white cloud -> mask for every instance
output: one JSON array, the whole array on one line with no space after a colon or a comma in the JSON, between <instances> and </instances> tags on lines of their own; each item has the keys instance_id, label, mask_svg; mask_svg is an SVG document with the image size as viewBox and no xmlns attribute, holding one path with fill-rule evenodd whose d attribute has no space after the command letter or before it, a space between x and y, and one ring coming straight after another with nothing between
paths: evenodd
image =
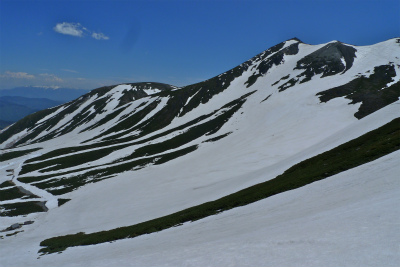
<instances>
[{"instance_id":1,"label":"white cloud","mask_svg":"<svg viewBox=\"0 0 400 267\"><path fill-rule=\"evenodd\" d=\"M99 40L108 40L109 38L109 37L104 35L103 33L99 33L93 32L91 36L96 39Z\"/></svg>"},{"instance_id":2,"label":"white cloud","mask_svg":"<svg viewBox=\"0 0 400 267\"><path fill-rule=\"evenodd\" d=\"M9 89L14 87L25 86L37 86L58 87L62 86L65 82L64 80L57 76L53 74L45 73L35 75L24 72L16 72L6 71L2 74L0 74L0 89Z\"/></svg>"},{"instance_id":3,"label":"white cloud","mask_svg":"<svg viewBox=\"0 0 400 267\"><path fill-rule=\"evenodd\" d=\"M24 72L16 72L6 71L1 73L0 74L0 89L7 89L24 86L35 86L53 88L53 89L60 88L94 89L102 86L107 85L118 84L122 82L120 79L106 78L102 78L96 79L81 77L75 78L59 76L48 72L44 72L39 74L31 74Z\"/></svg>"},{"instance_id":4,"label":"white cloud","mask_svg":"<svg viewBox=\"0 0 400 267\"><path fill-rule=\"evenodd\" d=\"M74 23L62 22L64 23L59 23L53 28L54 30L55 31L62 34L74 36L79 37L83 37L84 31L88 30L79 23Z\"/></svg>"},{"instance_id":5,"label":"white cloud","mask_svg":"<svg viewBox=\"0 0 400 267\"><path fill-rule=\"evenodd\" d=\"M6 78L25 79L31 79L35 78L35 76L24 72L14 72L6 71L4 75L1 75L1 77Z\"/></svg>"},{"instance_id":6,"label":"white cloud","mask_svg":"<svg viewBox=\"0 0 400 267\"><path fill-rule=\"evenodd\" d=\"M42 77L47 81L61 82L63 81L62 79L58 77L53 74L44 73L42 74L38 74Z\"/></svg>"},{"instance_id":7,"label":"white cloud","mask_svg":"<svg viewBox=\"0 0 400 267\"><path fill-rule=\"evenodd\" d=\"M110 38L104 34L100 32L99 33L93 32L84 27L79 23L61 22L63 23L57 23L55 27L52 29L57 32L62 34L74 36L79 37L83 37L88 34L92 37L97 40L107 40Z\"/></svg>"},{"instance_id":8,"label":"white cloud","mask_svg":"<svg viewBox=\"0 0 400 267\"><path fill-rule=\"evenodd\" d=\"M52 85L54 86L34 86L32 87L41 88L55 89L62 88L60 86L56 86Z\"/></svg>"}]
</instances>

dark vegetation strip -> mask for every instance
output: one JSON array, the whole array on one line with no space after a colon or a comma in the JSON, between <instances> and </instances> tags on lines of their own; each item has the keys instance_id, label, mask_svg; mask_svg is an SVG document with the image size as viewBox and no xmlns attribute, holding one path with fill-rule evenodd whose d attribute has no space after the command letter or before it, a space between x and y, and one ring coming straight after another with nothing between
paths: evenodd
<instances>
[{"instance_id":1,"label":"dark vegetation strip","mask_svg":"<svg viewBox=\"0 0 400 267\"><path fill-rule=\"evenodd\" d=\"M12 186L16 185L11 181L8 180L0 184L0 188L3 188Z\"/></svg>"},{"instance_id":2,"label":"dark vegetation strip","mask_svg":"<svg viewBox=\"0 0 400 267\"><path fill-rule=\"evenodd\" d=\"M213 119L191 128L186 132L173 138L160 143L146 146L138 149L130 156L119 161L135 160L133 161L105 168L88 171L83 174L63 178L62 175L66 175L71 173L85 170L85 168L61 173L31 177L24 177L18 178L19 181L27 183L36 182L54 177L58 177L50 180L34 184L39 188L44 189L53 194L58 195L66 193L71 191L90 182L95 182L104 179L112 177L116 174L134 169L138 169L142 168L148 164L159 164L186 154L195 150L198 146L193 146L168 153L151 157L149 156L182 146L196 139L203 135L210 135L218 131L244 103L246 98L255 92L255 90L223 106L220 110L230 108L230 109ZM73 158L72 154L69 158L80 164L89 157L79 157ZM211 114L203 116L187 124L193 124L204 119L209 117L217 112L217 110ZM220 137L213 138L207 141L215 141L226 136L227 134ZM41 165L46 166L49 162L41 162ZM61 163L51 161L51 165ZM148 157L143 159L133 160L140 157ZM90 153L96 154L96 150Z\"/></svg>"},{"instance_id":3,"label":"dark vegetation strip","mask_svg":"<svg viewBox=\"0 0 400 267\"><path fill-rule=\"evenodd\" d=\"M259 103L261 103L269 99L272 95L271 93L270 95L269 95L264 99Z\"/></svg>"},{"instance_id":4,"label":"dark vegetation strip","mask_svg":"<svg viewBox=\"0 0 400 267\"><path fill-rule=\"evenodd\" d=\"M118 116L123 110L124 112L124 108L120 108L115 111L107 115L102 119L93 125L85 128L86 129L81 130L80 133L90 130L92 130L104 124Z\"/></svg>"},{"instance_id":5,"label":"dark vegetation strip","mask_svg":"<svg viewBox=\"0 0 400 267\"><path fill-rule=\"evenodd\" d=\"M204 141L203 142L203 143L208 142L214 142L219 140L231 134L233 132L227 132L227 133L217 136L213 138L208 139Z\"/></svg>"},{"instance_id":6,"label":"dark vegetation strip","mask_svg":"<svg viewBox=\"0 0 400 267\"><path fill-rule=\"evenodd\" d=\"M195 145L165 154L129 162L103 169L99 169L93 170L83 174L77 175L71 177L61 178L57 178L44 182L34 184L39 188L44 189L54 195L59 195L67 193L72 191L88 183L97 182L112 177L116 174L128 171L140 169L144 167L149 164L161 164L194 151L197 149L197 145Z\"/></svg>"},{"instance_id":7,"label":"dark vegetation strip","mask_svg":"<svg viewBox=\"0 0 400 267\"><path fill-rule=\"evenodd\" d=\"M93 169L93 167L87 167L89 168L84 168L76 169L68 171L63 172L59 172L51 174L38 176L32 176L18 177L17 180L24 183L32 183L40 181L51 178L64 176L73 173L85 171L90 171L88 170ZM98 167L100 166L96 166L94 167Z\"/></svg>"},{"instance_id":8,"label":"dark vegetation strip","mask_svg":"<svg viewBox=\"0 0 400 267\"><path fill-rule=\"evenodd\" d=\"M135 125L138 123L143 119L159 105L161 101L157 99L142 109L125 118L125 119L117 123L113 126L100 134L84 142L86 142L91 141L112 133L116 133L124 130L128 131L132 131L131 127ZM123 132L124 135L127 132ZM115 137L111 138L114 139Z\"/></svg>"},{"instance_id":9,"label":"dark vegetation strip","mask_svg":"<svg viewBox=\"0 0 400 267\"><path fill-rule=\"evenodd\" d=\"M215 114L219 110L217 110L209 114L201 116L187 123L169 130L142 140L140 141L124 144L118 146L117 143L123 143L131 141L137 137L120 139L116 141L109 141L97 143L91 145L87 145L78 147L74 147L58 149L37 157L28 160L24 163L31 163L39 161L43 162L39 165L35 163L36 167L24 165L20 174L23 174L32 171L40 169L46 166L59 164L56 158L54 162L44 161L52 158L64 155L79 152L84 152L81 154L77 154L69 155L63 157L62 161L68 161L71 159L69 157L79 159L80 164L91 161L92 160L87 160L91 153L96 154L97 152L100 156L102 154L107 155L117 150L124 148L128 146L138 145L156 139L160 137L165 136L175 131L183 130L188 127L208 118ZM98 149L95 151L91 151L85 152L84 151L90 149ZM116 145L112 147L106 147L112 145ZM99 148L99 147L101 148L101 152Z\"/></svg>"},{"instance_id":10,"label":"dark vegetation strip","mask_svg":"<svg viewBox=\"0 0 400 267\"><path fill-rule=\"evenodd\" d=\"M289 78L290 76L290 74L289 74L285 76L280 79L272 84L270 85L273 86L277 84L282 80L285 80Z\"/></svg>"},{"instance_id":11,"label":"dark vegetation strip","mask_svg":"<svg viewBox=\"0 0 400 267\"><path fill-rule=\"evenodd\" d=\"M110 147L102 149L99 149L82 153L74 154L41 162L29 164L24 164L20 172L20 176L21 175L34 171L39 170L41 173L53 171L60 170L81 165L83 164L92 162L104 157L105 157L113 152L123 148L128 145L124 145L122 146L114 147Z\"/></svg>"},{"instance_id":12,"label":"dark vegetation strip","mask_svg":"<svg viewBox=\"0 0 400 267\"><path fill-rule=\"evenodd\" d=\"M44 141L55 137L59 135L64 135L72 131L78 127L92 120L99 114L105 112L105 108L109 99L111 98L111 96L107 96L102 98L98 98L84 108L78 113L74 115L72 119L62 126L61 125L60 130L53 131L47 135L35 141L35 142ZM118 127L132 127L129 120L122 123L117 124ZM110 90L116 86L107 87L102 89L100 93L105 93ZM92 92L84 96L85 101L94 95L93 90ZM112 114L112 116L107 116L106 120L107 119L111 119L113 116L117 116L117 114ZM101 135L109 133L108 131L104 131ZM148 95L144 93L140 98ZM93 108L96 112L90 112ZM122 102L126 103L126 100L119 103L121 104ZM80 107L79 106L75 108L75 110ZM112 131L115 129L107 129ZM79 99L74 102L75 104ZM105 123L105 120L101 121ZM94 137L98 139L98 136ZM125 89L125 94L127 91Z\"/></svg>"},{"instance_id":13,"label":"dark vegetation strip","mask_svg":"<svg viewBox=\"0 0 400 267\"><path fill-rule=\"evenodd\" d=\"M36 129L33 131L28 132L28 134L16 142L14 146L20 145L26 143L30 140L32 140L44 131L49 130L57 125L63 118L69 114L73 113L77 109L78 109L81 104L87 100L87 99L83 97L71 102L64 104L66 108L43 122L38 124L36 123L46 116L49 115L46 110L35 113L32 115L39 115L30 118L30 114L22 120L19 121L15 124L21 124L22 127L28 123L23 120L29 119L29 124L34 124L30 127L25 127L29 130ZM48 140L54 137L54 131L51 131L50 133L31 143L36 143L40 140L45 141L43 140ZM56 110L61 107L56 107L56 109L50 109L51 111L50 113Z\"/></svg>"},{"instance_id":14,"label":"dark vegetation strip","mask_svg":"<svg viewBox=\"0 0 400 267\"><path fill-rule=\"evenodd\" d=\"M44 247L38 253L51 253L63 251L68 247L90 245L118 240L126 238L133 238L141 235L159 231L188 222L197 220L237 207L246 205L277 194L290 190L298 188L377 159L383 156L400 149L400 117L389 123L362 136L341 145L333 149L303 161L293 166L280 175L273 179L247 188L214 201L208 202L162 217L134 225L88 234L82 232L75 234L55 237L44 240L39 244Z\"/></svg>"},{"instance_id":15,"label":"dark vegetation strip","mask_svg":"<svg viewBox=\"0 0 400 267\"><path fill-rule=\"evenodd\" d=\"M184 90L183 93L180 90L176 91L160 92L159 96L167 97L168 99L166 104L152 116L146 120L141 123L136 125L124 134L137 130L141 133L137 134L139 135L127 137L131 140L141 138L159 130L161 130L168 126L179 113L179 111L184 104L186 98ZM116 139L114 136L110 136L103 139L108 141L112 141ZM117 138L121 137L120 135L116 135Z\"/></svg>"},{"instance_id":16,"label":"dark vegetation strip","mask_svg":"<svg viewBox=\"0 0 400 267\"><path fill-rule=\"evenodd\" d=\"M97 100L78 114L70 121L63 125L64 127L68 124L73 127L68 127L60 131L53 131L37 140L33 142L31 140L38 136L41 133L46 130L50 130L54 126L67 115L72 113L78 109L81 105L92 97L97 94L99 98L108 92L117 85L103 87L93 90L77 99L63 105L66 108L45 121L40 123L37 122L54 112L60 108L60 106L40 111L29 115L10 126L7 130L0 134L0 143L4 142L13 135L26 129L31 130L35 127L35 131L29 133L14 144L13 147L29 142L36 143L40 141L48 140L59 134L64 134L70 131L94 117L96 113L88 113L89 108L94 107L98 114L102 112L107 100L106 98ZM85 115L85 117L81 116Z\"/></svg>"},{"instance_id":17,"label":"dark vegetation strip","mask_svg":"<svg viewBox=\"0 0 400 267\"><path fill-rule=\"evenodd\" d=\"M17 151L8 152L1 154L0 155L0 162L3 162L11 159L20 157L28 154L35 151L42 149L43 148L35 148L33 149Z\"/></svg>"},{"instance_id":18,"label":"dark vegetation strip","mask_svg":"<svg viewBox=\"0 0 400 267\"><path fill-rule=\"evenodd\" d=\"M274 65L277 66L283 63L284 61L284 55L294 55L298 53L299 52L299 48L298 47L299 43L294 43L287 47L281 50L280 51L281 48L277 49L275 54L267 59L263 58L261 62L257 67L257 72L254 72L248 79L245 83L246 85L247 83L247 88L254 84L257 80L260 77L264 76Z\"/></svg>"},{"instance_id":19,"label":"dark vegetation strip","mask_svg":"<svg viewBox=\"0 0 400 267\"><path fill-rule=\"evenodd\" d=\"M29 163L33 161L38 163L24 164L20 173L20 175L44 168L47 166L55 166L42 171L49 171L58 170L79 165L99 159L121 149L125 148L129 146L138 145L142 144L169 134L175 131L183 130L188 127L210 117L218 111L216 111L210 114L202 116L185 124L180 126L140 141L98 149L91 151L84 152L70 155L63 157L52 159L49 158L56 157L64 154L65 153L71 153L80 151L80 147L72 148L65 148L50 152L44 155L26 161L25 163ZM49 176L43 176L42 178L36 177L35 181L41 180L49 178ZM68 173L75 172L76 170L68 172ZM94 144L98 146L100 144ZM87 146L85 149L89 149ZM47 159L51 160L44 161ZM20 180L25 178L21 178Z\"/></svg>"},{"instance_id":20,"label":"dark vegetation strip","mask_svg":"<svg viewBox=\"0 0 400 267\"><path fill-rule=\"evenodd\" d=\"M164 154L137 160L112 166L108 168L104 168L91 170L87 168L77 169L65 172L39 176L35 176L19 177L18 180L25 183L32 183L55 177L53 179L40 183L34 185L42 189L47 189L51 187L61 186L65 186L65 189L47 190L53 194L59 195L73 190L87 183L88 179L98 181L112 177L104 174L111 175L134 169L139 169L148 164L160 164L168 158L175 158L193 151L198 147L196 146L192 146L187 148ZM86 171L85 173L69 177L63 177L61 176L81 171ZM109 163L102 166L108 166L116 163Z\"/></svg>"},{"instance_id":21,"label":"dark vegetation strip","mask_svg":"<svg viewBox=\"0 0 400 267\"><path fill-rule=\"evenodd\" d=\"M138 145L167 135L175 131L182 130L186 128L210 117L218 111L215 111L207 115L203 115L187 123L169 130L161 133L139 141L130 143L123 144L118 146L116 142L106 141L108 142L95 143L95 144L76 147L71 147L54 150L38 157L33 158L24 162L27 163L31 163L35 162L48 160L55 157L66 155L63 159L70 156L80 156L76 154L71 155L67 155L73 153L80 152L86 153L85 150L93 149L97 149L96 151L100 149L112 149L110 153L117 150L124 148L128 146ZM118 142L123 143L127 142L132 140L127 138L118 140ZM44 166L51 165L47 163L44 165L43 163L42 167L38 167L37 169L43 168ZM115 146L109 148L106 146L110 146L113 145ZM19 174L28 172L25 171ZM90 153L94 151L88 151Z\"/></svg>"},{"instance_id":22,"label":"dark vegetation strip","mask_svg":"<svg viewBox=\"0 0 400 267\"><path fill-rule=\"evenodd\" d=\"M71 170L70 171L60 172L53 174L44 175L38 176L30 176L20 177L16 179L19 181L25 183L32 183L44 180L55 177L62 177L63 175L67 175L73 173L84 171L86 172L85 175L79 175L82 176L87 176L87 173L102 173L107 168L103 168L91 171L90 169L97 168L100 166L95 166L93 167L83 168ZM152 162L157 158L164 157L168 154L172 153L167 153L167 154L159 155L155 157L152 157L137 161L138 162L143 162L141 161L148 163ZM130 168L132 169L142 165L140 164L129 164L134 167ZM101 166L109 166L115 164L115 162L111 162L113 163L104 164ZM69 179L67 178L57 178L52 180L52 182L56 181L59 179ZM120 165L116 166L112 166L111 168L113 168L118 169L118 166L122 166ZM124 171L123 169L119 169L122 170L120 172ZM113 172L113 174L117 173L118 172ZM42 187L45 188L47 187Z\"/></svg>"},{"instance_id":23,"label":"dark vegetation strip","mask_svg":"<svg viewBox=\"0 0 400 267\"><path fill-rule=\"evenodd\" d=\"M78 113L69 121L65 124L65 128L64 125L60 127L61 131L59 130L54 131L49 135L45 138L41 138L37 140L39 141L46 140L56 137L54 136L64 135L72 131L78 127L92 120L99 114L103 113L104 109L107 104L107 100L109 97L106 98L98 99L94 101L94 102L87 106ZM92 109L96 110L93 112L90 110Z\"/></svg>"},{"instance_id":24,"label":"dark vegetation strip","mask_svg":"<svg viewBox=\"0 0 400 267\"><path fill-rule=\"evenodd\" d=\"M242 106L246 99L240 99L240 98L224 106L222 109L227 108L231 108L222 114L210 120L198 125L193 126L183 133L162 142L141 147L137 149L129 156L119 160L119 161L123 161L145 156L161 153L168 150L177 148L182 146L204 135L210 135L218 131L233 115Z\"/></svg>"},{"instance_id":25,"label":"dark vegetation strip","mask_svg":"<svg viewBox=\"0 0 400 267\"><path fill-rule=\"evenodd\" d=\"M182 130L203 120L212 116L222 109L230 109L222 114L215 118L198 125L196 125L186 131L186 132L165 141L155 144L147 145L139 148L129 156L118 161L131 160L140 157L152 155L163 152L167 150L176 148L196 139L205 134L209 135L214 133L224 125L229 119L243 104L248 96L256 91L252 91L225 105L222 108L211 113L200 117L180 126L148 138L144 140L128 144L103 148L77 154L68 155L63 157L43 161L50 156L56 156L71 150L65 149L57 150L33 159L27 160L26 163L41 161L37 163L24 164L20 172L21 175L37 170L42 170L39 172L46 172L59 170L91 162L106 156L118 150L129 146L136 145L150 141L176 131ZM21 178L19 180L25 179L24 182L31 181L37 181L49 178L49 176L44 176L40 178L29 179ZM47 166L52 166L47 168Z\"/></svg>"},{"instance_id":26,"label":"dark vegetation strip","mask_svg":"<svg viewBox=\"0 0 400 267\"><path fill-rule=\"evenodd\" d=\"M27 195L25 194L18 189L18 187L13 187L8 189L0 190L0 201L10 200L15 199L21 198Z\"/></svg>"},{"instance_id":27,"label":"dark vegetation strip","mask_svg":"<svg viewBox=\"0 0 400 267\"><path fill-rule=\"evenodd\" d=\"M9 139L12 136L26 129L31 129L36 126L36 122L55 111L60 107L55 107L53 108L52 108L36 112L25 117L17 122L13 124L0 134L0 143L2 143Z\"/></svg>"},{"instance_id":28,"label":"dark vegetation strip","mask_svg":"<svg viewBox=\"0 0 400 267\"><path fill-rule=\"evenodd\" d=\"M12 236L14 236L18 234L19 233L24 232L24 230L20 230L22 231L18 231L8 234L6 234L7 237Z\"/></svg>"},{"instance_id":29,"label":"dark vegetation strip","mask_svg":"<svg viewBox=\"0 0 400 267\"><path fill-rule=\"evenodd\" d=\"M306 56L297 62L295 69L303 70L305 71L300 74L296 77L306 77L299 82L302 83L309 81L314 75L321 74L321 78L328 76L335 75L341 73L345 73L352 65L356 56L357 51L354 47L350 46L344 44L339 42L330 43L317 50ZM344 57L345 63L344 65L342 61Z\"/></svg>"},{"instance_id":30,"label":"dark vegetation strip","mask_svg":"<svg viewBox=\"0 0 400 267\"><path fill-rule=\"evenodd\" d=\"M104 112L104 108L108 99L110 98L108 95L107 97L95 100L85 107L79 112L75 114L71 119L56 129L54 129L47 134L37 139L32 143L36 143L49 140L57 136L65 134L72 131L79 126L93 119L96 115ZM65 109L48 120L43 123L26 137L17 143L26 142L30 139L32 139L42 132L44 130L49 130L54 127L63 119L68 115L70 115L77 111L84 103L94 96L93 91L71 102L71 104ZM95 110L95 112L90 112L91 108Z\"/></svg>"},{"instance_id":31,"label":"dark vegetation strip","mask_svg":"<svg viewBox=\"0 0 400 267\"><path fill-rule=\"evenodd\" d=\"M68 199L60 198L58 200L58 207L59 207L67 202L71 200L72 199Z\"/></svg>"},{"instance_id":32,"label":"dark vegetation strip","mask_svg":"<svg viewBox=\"0 0 400 267\"><path fill-rule=\"evenodd\" d=\"M350 46L348 46L339 42L330 43L306 56L298 61L294 70L303 70L303 72L294 77L285 83L278 87L280 92L281 92L295 85L300 79L300 84L311 80L315 75L322 74L320 78L344 73L351 68L355 57L356 57L356 49ZM342 61L344 58L345 64Z\"/></svg>"},{"instance_id":33,"label":"dark vegetation strip","mask_svg":"<svg viewBox=\"0 0 400 267\"><path fill-rule=\"evenodd\" d=\"M323 91L317 94L322 102L327 102L338 97L344 97L353 100L348 104L355 104L361 102L360 108L354 115L358 120L398 100L400 96L400 81L388 87L385 86L392 81L396 76L395 65L382 65L374 68L373 75L372 73L369 77L361 76L351 81L346 84Z\"/></svg>"},{"instance_id":34,"label":"dark vegetation strip","mask_svg":"<svg viewBox=\"0 0 400 267\"><path fill-rule=\"evenodd\" d=\"M47 211L47 208L45 207L44 202L35 201L31 201L29 202L24 202L8 204L4 204L0 205L0 216L15 216L24 215L36 212L43 212Z\"/></svg>"}]
</instances>

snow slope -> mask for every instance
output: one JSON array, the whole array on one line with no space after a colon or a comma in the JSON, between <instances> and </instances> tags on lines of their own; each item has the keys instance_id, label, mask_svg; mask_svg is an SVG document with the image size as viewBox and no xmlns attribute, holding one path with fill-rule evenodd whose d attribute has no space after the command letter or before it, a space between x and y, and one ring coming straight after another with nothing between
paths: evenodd
<instances>
[{"instance_id":1,"label":"snow slope","mask_svg":"<svg viewBox=\"0 0 400 267\"><path fill-rule=\"evenodd\" d=\"M400 155L398 151L372 162L298 189L274 196L247 206L238 208L185 225L160 232L135 238L92 246L71 248L61 254L47 255L38 259L36 252L38 248L34 241L42 238L43 231L37 231L38 225L30 225L29 236L16 236L8 240L7 246L1 246L2 266L160 266L344 266L397 266L400 256L398 249L400 220L399 219L400 184L397 175L400 171L398 160ZM58 224L52 227L67 227Z\"/></svg>"},{"instance_id":2,"label":"snow slope","mask_svg":"<svg viewBox=\"0 0 400 267\"><path fill-rule=\"evenodd\" d=\"M1 233L0 266L264 266L393 266L399 262L398 244L400 237L396 231L400 222L399 208L398 151L366 164L315 183L198 221L137 238L90 246L69 248L62 253L39 256L40 242L48 238L81 232L90 233L135 224L163 216L219 198L261 182L272 179L295 164L354 139L399 117L400 101L396 99L360 119L354 116L369 100L356 101L357 90L341 97L340 91L354 89L350 84L356 79L377 79L382 81L374 91L384 90L399 93L400 47L396 38L369 47L357 47L334 42L313 46L292 39L266 51L234 69L202 83L181 88L159 84L128 84L98 89L66 105L39 115L35 124L25 128L21 126L11 134L3 131L2 147L9 147L4 154L36 148L40 150L3 161L0 166L0 184L8 179L7 169L15 170L15 183L38 196L36 200L44 201L49 211L24 215L0 217L0 229L32 219L34 224L23 226L16 235L6 236L7 232ZM317 65L323 54L338 56L336 64ZM0 213L4 204L26 202L25 198L0 201ZM323 102L318 94L330 98L333 94L325 92L339 87L337 96ZM169 160L169 155L193 147L191 152ZM72 199L58 208L56 202L60 199ZM155 164L164 157L168 159L162 165ZM76 179L84 183L69 187ZM137 161L143 161L143 165L129 165ZM310 57L316 65L307 65ZM354 58L349 56L355 49Z\"/></svg>"}]
</instances>

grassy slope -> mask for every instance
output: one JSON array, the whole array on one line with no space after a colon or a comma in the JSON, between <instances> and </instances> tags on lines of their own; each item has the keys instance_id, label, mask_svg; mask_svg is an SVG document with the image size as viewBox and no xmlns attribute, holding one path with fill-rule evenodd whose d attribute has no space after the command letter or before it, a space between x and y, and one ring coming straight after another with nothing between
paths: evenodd
<instances>
[{"instance_id":1,"label":"grassy slope","mask_svg":"<svg viewBox=\"0 0 400 267\"><path fill-rule=\"evenodd\" d=\"M6 152L2 154L0 154L0 162L6 161L11 159L20 157L28 154L35 151L42 149L43 148L33 148L35 149L24 150L8 152Z\"/></svg>"},{"instance_id":2,"label":"grassy slope","mask_svg":"<svg viewBox=\"0 0 400 267\"><path fill-rule=\"evenodd\" d=\"M9 217L12 216L18 216L36 212L43 212L47 211L47 209L44 202L36 201L31 201L27 202L20 202L16 203L4 204L0 205L0 217L5 216Z\"/></svg>"},{"instance_id":3,"label":"grassy slope","mask_svg":"<svg viewBox=\"0 0 400 267\"><path fill-rule=\"evenodd\" d=\"M399 149L400 147L400 117L389 123L360 137L339 146L333 149L294 165L282 174L273 179L250 187L216 200L186 209L176 213L134 225L89 234L81 233L50 238L41 242L40 245L45 247L38 252L47 253L52 253L62 251L69 247L97 244L127 238L132 238L141 235L158 231L179 225L186 222L197 220L237 207L246 205L279 193L298 188L369 162Z\"/></svg>"}]
</instances>

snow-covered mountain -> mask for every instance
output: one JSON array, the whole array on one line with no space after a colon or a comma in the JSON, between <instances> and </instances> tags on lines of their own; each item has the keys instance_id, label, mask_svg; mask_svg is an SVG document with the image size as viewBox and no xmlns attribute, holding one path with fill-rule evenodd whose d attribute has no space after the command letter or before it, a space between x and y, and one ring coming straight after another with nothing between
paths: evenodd
<instances>
[{"instance_id":1,"label":"snow-covered mountain","mask_svg":"<svg viewBox=\"0 0 400 267\"><path fill-rule=\"evenodd\" d=\"M234 266L355 266L395 266L399 261L398 244L400 237L396 230L400 225L398 165L400 141L399 102L400 92L400 37L369 46L355 46L335 41L319 45L308 45L295 38L272 47L235 68L203 82L182 87L156 83L123 84L96 89L66 104L29 115L1 132L0 205L1 255L4 266Z\"/></svg>"}]
</instances>

